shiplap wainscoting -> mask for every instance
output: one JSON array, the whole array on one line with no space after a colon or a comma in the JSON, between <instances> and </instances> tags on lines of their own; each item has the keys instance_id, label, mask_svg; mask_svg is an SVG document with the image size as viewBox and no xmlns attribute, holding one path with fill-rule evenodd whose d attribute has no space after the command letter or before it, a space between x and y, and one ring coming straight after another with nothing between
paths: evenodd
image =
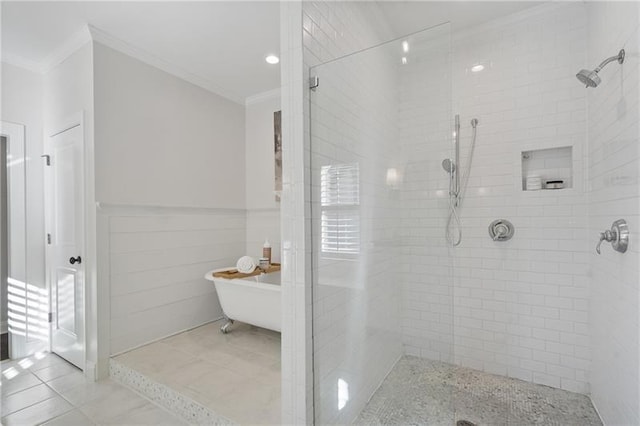
<instances>
[{"instance_id":1,"label":"shiplap wainscoting","mask_svg":"<svg viewBox=\"0 0 640 426\"><path fill-rule=\"evenodd\" d=\"M204 279L204 274L211 269L233 265L245 252L246 210L220 209L108 206L100 212L107 216L108 262L110 289L110 354L117 354L179 332L220 318L222 313L214 287L211 282Z\"/></svg>"}]
</instances>

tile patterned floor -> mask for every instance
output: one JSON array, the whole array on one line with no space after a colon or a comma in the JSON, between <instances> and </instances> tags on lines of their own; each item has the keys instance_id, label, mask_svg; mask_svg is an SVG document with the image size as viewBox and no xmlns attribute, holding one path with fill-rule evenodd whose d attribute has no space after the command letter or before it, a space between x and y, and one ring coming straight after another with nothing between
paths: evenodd
<instances>
[{"instance_id":1,"label":"tile patterned floor","mask_svg":"<svg viewBox=\"0 0 640 426\"><path fill-rule=\"evenodd\" d=\"M114 358L116 362L144 375L154 382L165 385L225 418L239 424L280 424L280 413L281 409L280 333L237 322L233 325L229 334L222 334L219 329L223 322L217 321L125 353Z\"/></svg>"},{"instance_id":2,"label":"tile patterned floor","mask_svg":"<svg viewBox=\"0 0 640 426\"><path fill-rule=\"evenodd\" d=\"M86 379L82 372L54 354L39 353L33 356L17 360L3 361L0 365L2 373L0 390L1 394L0 410L2 424L7 426L16 425L24 426L41 424L62 426L108 424L167 425L180 425L187 424L142 396L108 379L97 382L91 382Z\"/></svg>"},{"instance_id":3,"label":"tile patterned floor","mask_svg":"<svg viewBox=\"0 0 640 426\"><path fill-rule=\"evenodd\" d=\"M460 420L467 420L478 426L483 425L499 426L504 425L523 426L534 425L583 426L602 424L588 397L570 392L443 363L409 356L401 358L361 413L355 424L370 425L453 425Z\"/></svg>"}]
</instances>

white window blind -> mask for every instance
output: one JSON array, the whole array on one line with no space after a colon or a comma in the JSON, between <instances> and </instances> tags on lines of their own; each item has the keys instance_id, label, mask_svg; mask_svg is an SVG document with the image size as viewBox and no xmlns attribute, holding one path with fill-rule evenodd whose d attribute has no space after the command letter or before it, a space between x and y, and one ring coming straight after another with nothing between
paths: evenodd
<instances>
[{"instance_id":1,"label":"white window blind","mask_svg":"<svg viewBox=\"0 0 640 426\"><path fill-rule=\"evenodd\" d=\"M321 249L323 253L329 253L341 255L354 255L360 252L360 223L359 200L359 167L358 163L336 165L323 166L321 170L321 204L322 208L321 219Z\"/></svg>"}]
</instances>

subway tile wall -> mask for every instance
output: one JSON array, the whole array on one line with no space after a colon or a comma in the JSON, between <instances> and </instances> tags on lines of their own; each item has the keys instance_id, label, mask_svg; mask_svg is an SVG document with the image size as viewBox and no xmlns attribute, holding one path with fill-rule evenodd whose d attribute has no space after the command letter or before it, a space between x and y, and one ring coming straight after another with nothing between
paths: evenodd
<instances>
[{"instance_id":1,"label":"subway tile wall","mask_svg":"<svg viewBox=\"0 0 640 426\"><path fill-rule=\"evenodd\" d=\"M631 139L637 138L637 62L628 62L617 75L615 93L583 88L574 77L575 73L615 53L622 42L637 52L637 9L629 10L622 5L552 3L453 34L452 74L446 71L447 63L433 61L432 81L415 92L427 95L432 105L416 105L410 94L410 67L396 73L404 77L398 86L399 159L397 165L400 248L399 275L395 281L400 293L400 330L405 353L436 359L582 393L591 391L603 417L637 424L637 349L637 250L622 258L592 256L597 233L623 212L637 224L637 160ZM309 127L306 92L308 67L385 40L384 20L374 7L350 3L304 2L301 13L295 4L281 6L289 25L282 35L290 49L283 54L296 58L288 66L283 59L283 123L287 115L285 93L293 94L288 100L290 139L303 140L288 152L296 159L285 182L291 198L283 197L283 260L287 277L287 252L290 257L291 292L284 286L285 299L294 302L288 316L296 335L291 336L290 365L296 372L291 399L304 402L287 404L283 393L284 413L299 421L310 419L310 377L301 373L311 365L309 343L310 277L306 272L311 260L310 215L309 170ZM448 177L439 163L451 155L452 115L461 114L462 165L468 161L472 117L479 118L478 137L467 193L461 209L463 240L459 247L448 248L444 236L448 204ZM555 191L522 191L522 152L571 146L572 188ZM510 242L492 242L487 234L488 223L501 217L514 222L516 235ZM615 266L621 285L607 292L601 283L610 283L605 272ZM334 412L315 414L341 420L336 394ZM334 302L361 303L357 298L336 296ZM481 73L472 73L470 68L480 62L486 67ZM313 304L318 317L326 313L322 304ZM287 359L283 334L283 377ZM298 23L304 27L301 41L296 32ZM615 214L609 214L611 201L616 200ZM360 375L369 374L372 367L363 367ZM619 120L624 129L615 134ZM626 369L616 368L622 360ZM588 35L595 41L587 46ZM623 382L623 390L614 387Z\"/></svg>"},{"instance_id":2,"label":"subway tile wall","mask_svg":"<svg viewBox=\"0 0 640 426\"><path fill-rule=\"evenodd\" d=\"M606 58L617 54L622 47L627 51L624 64L611 63L599 74L603 82L596 88L588 90L588 139L589 255L588 259L592 270L590 316L592 363L590 378L592 399L605 423L613 425L640 424L640 399L639 308L640 298L639 281L640 195L638 183L640 163L639 92L640 71L638 65L640 32L638 27L640 8L637 2L587 2L589 36L587 62L584 68L594 67ZM610 227L612 222L622 217L628 222L631 235L629 250L624 254L614 252L609 244L603 244L601 256L594 253L593 247L597 240L599 233Z\"/></svg>"},{"instance_id":3,"label":"subway tile wall","mask_svg":"<svg viewBox=\"0 0 640 426\"><path fill-rule=\"evenodd\" d=\"M468 186L461 210L463 241L452 251L454 263L454 350L456 363L468 367L581 393L588 393L588 373L591 360L588 317L589 299L589 252L592 248L587 236L587 207L583 181L586 136L586 91L576 80L575 73L584 66L586 58L586 11L582 4L559 3L541 6L485 24L461 34L454 34L453 93L454 112L461 114L461 163L467 164L472 131L469 121L478 118L477 141ZM522 191L522 151L572 146L573 189ZM510 220L516 229L513 240L495 243L488 235L488 226L494 219ZM471 67L479 63L486 67L482 72L473 73Z\"/></svg>"},{"instance_id":4,"label":"subway tile wall","mask_svg":"<svg viewBox=\"0 0 640 426\"><path fill-rule=\"evenodd\" d=\"M402 332L406 353L455 363L472 368L583 393L587 392L590 351L587 311L589 297L586 199L582 183L586 132L586 94L573 75L584 64L586 49L586 15L583 5L546 5L453 34L453 74L447 78L449 63L432 59L430 80L417 73L417 81L407 81L414 92L431 100L431 111L407 107L404 114L414 113L423 124L406 127L409 134L403 141L407 160L403 186L404 231L402 297ZM448 212L448 176L440 164L444 158L451 158L452 115L461 116L461 162L464 174L469 158L472 131L470 119L479 118L477 141L469 181L460 210L463 238L460 246L448 249L445 234ZM572 146L573 189L522 192L522 151ZM493 242L488 235L488 224L503 217L515 224L516 235L510 242ZM471 72L471 66L481 63L486 67L480 74ZM446 107L452 96L453 107Z\"/></svg>"},{"instance_id":5,"label":"subway tile wall","mask_svg":"<svg viewBox=\"0 0 640 426\"><path fill-rule=\"evenodd\" d=\"M310 270L307 266L306 205L305 152L309 144L305 142L304 123L304 98L306 73L303 66L302 23L302 2L280 2L281 76L282 140L291 142L283 144L283 184L281 196L281 219L282 268L281 272L282 306L282 344L281 348L282 386L282 424L309 424L313 422L312 351L311 320L311 285Z\"/></svg>"},{"instance_id":6,"label":"subway tile wall","mask_svg":"<svg viewBox=\"0 0 640 426\"><path fill-rule=\"evenodd\" d=\"M415 43L412 36L405 39L409 44L407 63L399 68L400 105L399 110L399 133L402 157L400 203L402 222L402 253L399 264L401 289L401 330L405 353L446 362L453 362L453 274L452 251L445 240L448 206L449 176L441 166L442 159L453 158L452 132L453 128L451 64L451 28L448 23L422 33L423 42Z\"/></svg>"},{"instance_id":7,"label":"subway tile wall","mask_svg":"<svg viewBox=\"0 0 640 426\"><path fill-rule=\"evenodd\" d=\"M313 279L315 418L319 424L350 423L358 415L370 397L402 354L401 336L398 332L399 316L399 291L396 268L399 262L400 222L399 195L388 172L397 163L399 147L397 114L396 61L391 61L388 47L380 47L313 68L310 72L320 78L320 86L311 96L311 151ZM333 238L359 242L345 248L326 242ZM338 199L342 205L325 201ZM332 177L338 170L344 175Z\"/></svg>"},{"instance_id":8,"label":"subway tile wall","mask_svg":"<svg viewBox=\"0 0 640 426\"><path fill-rule=\"evenodd\" d=\"M398 149L395 115L396 92L393 84L396 68L383 51L367 53L321 66L312 72L320 77L320 87L311 96L311 114L304 110L313 132L310 167L312 224L313 277L315 420L320 423L350 423L358 414L402 353L401 339L397 331L399 320L399 291L393 269L398 253L398 226L397 193L387 185L387 172ZM351 2L319 2L303 2L303 40L305 69L376 44L388 38L390 33L377 6ZM324 212L320 200L320 177L322 167L359 165L359 201L351 209L356 209L361 251L356 254L330 253L321 249L320 218ZM306 140L309 141L309 126L305 126ZM341 216L349 213L343 209L335 214Z\"/></svg>"}]
</instances>

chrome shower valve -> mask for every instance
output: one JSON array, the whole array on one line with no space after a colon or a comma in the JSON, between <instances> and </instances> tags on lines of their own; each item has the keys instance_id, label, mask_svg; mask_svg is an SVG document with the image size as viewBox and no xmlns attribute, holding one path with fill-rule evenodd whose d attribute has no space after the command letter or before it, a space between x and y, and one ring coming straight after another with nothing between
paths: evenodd
<instances>
[{"instance_id":1,"label":"chrome shower valve","mask_svg":"<svg viewBox=\"0 0 640 426\"><path fill-rule=\"evenodd\" d=\"M606 230L600 234L600 239L596 247L596 252L601 255L601 245L603 241L610 242L612 245L613 249L621 253L625 253L627 251L629 240L629 232L627 223L624 219L620 219L613 222L610 230Z\"/></svg>"},{"instance_id":2,"label":"chrome shower valve","mask_svg":"<svg viewBox=\"0 0 640 426\"><path fill-rule=\"evenodd\" d=\"M499 219L492 222L489 226L489 234L493 241L506 241L510 240L513 236L515 231L513 224L509 221L505 219Z\"/></svg>"}]
</instances>

